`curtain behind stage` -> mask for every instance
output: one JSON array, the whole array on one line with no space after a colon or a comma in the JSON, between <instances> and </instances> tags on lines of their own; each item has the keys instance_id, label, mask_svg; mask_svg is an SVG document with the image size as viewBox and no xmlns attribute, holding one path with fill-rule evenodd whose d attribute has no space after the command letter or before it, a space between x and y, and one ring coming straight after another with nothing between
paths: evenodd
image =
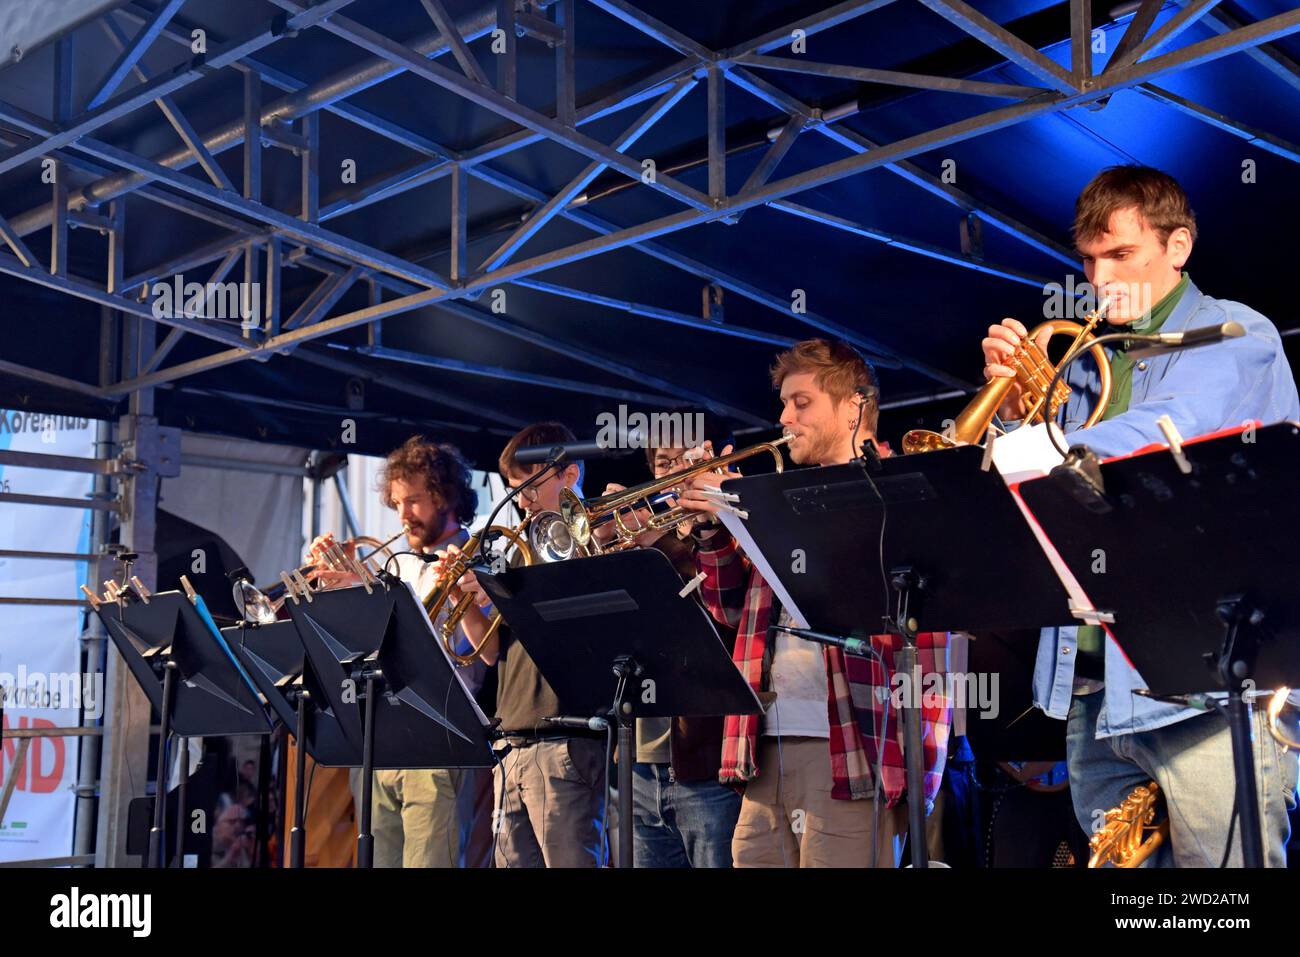
<instances>
[{"instance_id":1,"label":"curtain behind stage","mask_svg":"<svg viewBox=\"0 0 1300 957\"><path fill-rule=\"evenodd\" d=\"M257 584L276 582L279 572L299 566L305 543L302 532L303 478L255 471L257 465L302 466L307 462L308 450L210 436L182 434L182 468L179 478L164 479L158 506L219 536L246 562ZM196 456L223 461L228 468L217 468L183 463L185 458ZM177 586L175 582L158 581L160 590Z\"/></svg>"}]
</instances>

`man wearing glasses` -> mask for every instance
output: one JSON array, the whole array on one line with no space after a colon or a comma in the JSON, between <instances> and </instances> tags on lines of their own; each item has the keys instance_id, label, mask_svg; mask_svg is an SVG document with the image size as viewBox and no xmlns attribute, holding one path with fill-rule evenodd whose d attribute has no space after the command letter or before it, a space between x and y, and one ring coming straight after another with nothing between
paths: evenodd
<instances>
[{"instance_id":1,"label":"man wearing glasses","mask_svg":"<svg viewBox=\"0 0 1300 957\"><path fill-rule=\"evenodd\" d=\"M484 663L498 665L497 719L510 748L494 770L496 809L494 814L496 867L596 867L602 858L602 825L606 767L606 740L603 732L554 728L545 723L545 717L571 714L542 676L525 648L511 637L507 625L481 650ZM508 487L516 488L545 466L520 464L515 457L519 449L575 442L573 432L558 422L540 422L524 428L509 441L499 459L499 470ZM519 493L519 502L527 515L559 510L560 489L570 487L581 497L582 462L573 462ZM478 606L462 619L467 637L477 645L489 623L482 610L489 600L471 572L467 572L456 591L474 594Z\"/></svg>"}]
</instances>

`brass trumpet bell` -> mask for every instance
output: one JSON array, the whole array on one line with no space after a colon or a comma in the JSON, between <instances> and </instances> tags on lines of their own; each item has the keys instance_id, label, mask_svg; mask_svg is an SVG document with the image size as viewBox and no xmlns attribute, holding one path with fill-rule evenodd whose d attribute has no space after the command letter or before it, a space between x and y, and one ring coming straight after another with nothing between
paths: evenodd
<instances>
[{"instance_id":1,"label":"brass trumpet bell","mask_svg":"<svg viewBox=\"0 0 1300 957\"><path fill-rule=\"evenodd\" d=\"M1281 687L1271 696L1267 710L1268 718L1268 728L1271 736L1287 751L1300 751L1300 690Z\"/></svg>"},{"instance_id":2,"label":"brass trumpet bell","mask_svg":"<svg viewBox=\"0 0 1300 957\"><path fill-rule=\"evenodd\" d=\"M580 553L586 555L595 555L635 547L637 536L650 530L667 531L695 518L694 513L676 504L673 490L698 475L711 471L721 471L740 461L762 454L771 455L777 472L784 470L781 447L793 440L793 436L787 433L777 440L754 445L727 455L704 460L666 476L617 492L584 500L567 488L560 492L560 513ZM593 530L605 522L613 522L616 536L609 542L602 545ZM639 517L639 513L649 513L649 518L643 521Z\"/></svg>"}]
</instances>

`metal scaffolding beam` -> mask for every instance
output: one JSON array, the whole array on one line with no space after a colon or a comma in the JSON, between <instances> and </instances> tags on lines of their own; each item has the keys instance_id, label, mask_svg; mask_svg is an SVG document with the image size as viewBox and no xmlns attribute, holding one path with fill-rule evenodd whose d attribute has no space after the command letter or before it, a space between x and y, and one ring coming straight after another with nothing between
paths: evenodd
<instances>
[{"instance_id":1,"label":"metal scaffolding beam","mask_svg":"<svg viewBox=\"0 0 1300 957\"><path fill-rule=\"evenodd\" d=\"M328 18L354 0L322 0L320 4L300 10L287 19L276 18L261 29L243 38L226 44L203 58L194 60L188 68L170 73L116 97L82 115L66 127L36 141L9 151L0 157L0 174L16 168L53 150L71 144L113 121L131 113L143 105L184 88L207 76L214 70L233 64L246 56L275 42L287 31L303 29L328 22Z\"/></svg>"},{"instance_id":2,"label":"metal scaffolding beam","mask_svg":"<svg viewBox=\"0 0 1300 957\"><path fill-rule=\"evenodd\" d=\"M335 345L339 349L369 357L432 369L501 381L516 382L533 387L616 399L620 401L665 408L675 405L678 400L669 396L602 385L589 382L470 362L450 357L432 355L387 347L351 346Z\"/></svg>"},{"instance_id":3,"label":"metal scaffolding beam","mask_svg":"<svg viewBox=\"0 0 1300 957\"><path fill-rule=\"evenodd\" d=\"M93 110L105 103L121 83L133 70L175 13L179 10L185 0L165 0L162 4L144 24L134 38L122 44L119 55L87 105L87 110ZM110 11L104 22L112 22ZM148 77L142 77L142 82L148 82Z\"/></svg>"},{"instance_id":4,"label":"metal scaffolding beam","mask_svg":"<svg viewBox=\"0 0 1300 957\"><path fill-rule=\"evenodd\" d=\"M558 192L534 211L479 267L480 272L494 269L508 261L513 254L578 195L607 165L602 162L592 162ZM679 81L616 139L614 148L621 152L629 148L694 88L694 80L684 79Z\"/></svg>"},{"instance_id":5,"label":"metal scaffolding beam","mask_svg":"<svg viewBox=\"0 0 1300 957\"><path fill-rule=\"evenodd\" d=\"M424 305L440 303L456 312L471 307L449 305L451 300L475 295L502 283L531 281L535 274L615 249L633 247L699 276L711 276L717 271L655 244L654 238L716 220L734 221L746 210L762 204L915 252L1020 282L1037 282L1038 278L909 241L788 201L794 194L884 165L1058 258L1074 263L1064 249L946 185L906 162L909 157L1038 116L1093 102L1118 90L1143 85L1145 95L1164 97L1167 104L1294 159L1293 146L1151 86L1148 81L1175 70L1253 48L1300 29L1300 11L1290 11L1157 57L1141 60L1214 5L1195 0L1129 51L1134 63L1113 63L1102 76L1089 79L1090 68L1080 55L1080 40L1090 22L1090 3L1071 0L1072 75L960 0L921 0L1059 92L1039 92L1035 89L939 78L951 90L1013 96L1033 93L1020 102L883 146L846 130L838 130L810 108L730 62L774 50L791 36L788 30L771 33L716 55L622 0L591 0L591 4L652 36L688 59L669 66L631 91L622 91L567 117L564 57L557 60L557 120L522 106L491 87L462 62L465 77L427 60L426 55L333 12L344 5L344 0L332 0L308 9L293 0L272 0L290 13L289 24L313 23L376 54L379 59L362 65L366 78L357 84L372 84L404 71L426 79L527 129L447 160L436 143L429 146L438 163L457 170L458 188L464 189L463 171L517 193L521 185L485 166L489 159L547 138L592 158L592 164L556 196L531 196L542 206L484 265L485 273L463 277L465 201L456 204L461 230L453 230L453 250L460 249L455 285L401 257L362 244L311 223L310 203L304 198L304 216L291 217L226 189L184 176L167 165L135 155L88 136L112 110L121 110L128 99L137 105L167 96L183 69L162 83L142 76L142 86L70 122L65 129L0 103L0 114L34 136L0 158L0 169L23 154L74 144L72 148L128 170L125 181L118 177L109 189L133 189L151 181L188 194L200 201L192 211L202 214L208 203L255 222L232 241L248 245L247 266L254 269L253 243L289 239L343 262L328 288L336 291L349 285L340 276L360 277L373 269L385 274L374 279L387 284L412 284L427 288L388 302L376 302L333 319L325 319L330 304L320 309L320 298L302 318L322 318L296 328L294 319L262 341L167 369L141 364L141 374L114 386L115 393L129 387L146 387L249 357L261 358L295 348L297 344ZM649 185L688 204L688 210L622 229L570 206L570 197L586 185L580 181L607 165L629 176L640 176L641 166L624 153L628 133L611 148L577 132L577 124L653 96L661 97L646 117L678 100L692 70L703 70L710 85L710 197L659 173ZM724 76L785 111L790 120L744 187L728 197L724 181L725 129L721 89ZM848 147L855 155L772 182L768 180L800 129L815 129ZM603 233L595 238L509 264L505 261L541 224L560 215ZM248 68L250 99L239 140L259 140L269 112L254 95L263 68ZM794 26L807 33L881 7L884 3L841 3ZM107 296L80 280L54 275L62 291L94 299L137 316L154 317L119 296ZM969 384L867 340L869 348L948 385L966 389ZM306 114L338 104L338 96L313 87L285 99ZM561 5L554 21L523 24L527 29L566 43L573 12ZM788 304L744 282L723 276L752 299L788 313ZM862 335L818 318L797 313L794 320L863 343ZM187 145L183 155L192 162L216 155L209 138L188 137L178 129L182 138L201 145L197 150ZM33 263L0 257L0 270L33 279ZM800 71L845 76L865 68L801 64ZM428 168L381 187L382 195L393 195L414 180L434 172ZM0 235L22 258L21 230L15 221ZM392 131L396 143L419 136L373 116L369 120ZM469 49L463 37L439 40L463 61ZM440 3L426 4L435 22L453 34ZM195 329L172 322L175 327L220 339L220 330L199 325ZM258 193L251 167L243 188L250 197ZM234 44L256 49L260 34ZM214 258L229 254L214 244L204 253ZM134 276L122 284L129 288L144 279ZM248 142L250 164L259 147ZM1138 28L1132 24L1126 34L1138 39ZM219 56L230 57L230 43ZM706 319L698 328L713 327ZM95 192L88 186L82 198Z\"/></svg>"},{"instance_id":6,"label":"metal scaffolding beam","mask_svg":"<svg viewBox=\"0 0 1300 957\"><path fill-rule=\"evenodd\" d=\"M1107 71L1113 70L1117 72L1136 63L1146 56L1155 52L1167 44L1191 26L1218 4L1220 0L1191 0L1185 6L1159 28L1146 36L1134 46L1121 55L1118 51L1108 64Z\"/></svg>"},{"instance_id":7,"label":"metal scaffolding beam","mask_svg":"<svg viewBox=\"0 0 1300 957\"><path fill-rule=\"evenodd\" d=\"M1244 53L1294 90L1300 93L1300 64L1270 43L1262 43L1256 46L1246 49ZM1202 19L1205 25L1216 33L1221 34L1241 28L1243 24L1233 18L1220 8L1220 6L1208 11Z\"/></svg>"},{"instance_id":8,"label":"metal scaffolding beam","mask_svg":"<svg viewBox=\"0 0 1300 957\"><path fill-rule=\"evenodd\" d=\"M607 146L556 119L522 105L489 86L475 82L421 56L412 49L346 17L339 16L323 22L323 28L348 41L472 102L594 160L600 161L634 179L641 179L643 170L640 161ZM647 185L696 209L711 209L712 205L708 197L664 174L658 174ZM271 0L277 7L300 14L303 8L296 0Z\"/></svg>"},{"instance_id":9,"label":"metal scaffolding beam","mask_svg":"<svg viewBox=\"0 0 1300 957\"><path fill-rule=\"evenodd\" d=\"M1062 93L1069 94L1076 90L1070 73L1036 49L1012 34L1000 25L962 0L919 0L922 4L997 52L1006 59L1032 75L1039 81Z\"/></svg>"},{"instance_id":10,"label":"metal scaffolding beam","mask_svg":"<svg viewBox=\"0 0 1300 957\"><path fill-rule=\"evenodd\" d=\"M1202 105L1152 84L1142 84L1138 89L1148 97L1183 114L1235 136L1254 146L1300 164L1300 146Z\"/></svg>"},{"instance_id":11,"label":"metal scaffolding beam","mask_svg":"<svg viewBox=\"0 0 1300 957\"><path fill-rule=\"evenodd\" d=\"M735 62L756 68L909 88L1009 99L1018 99L1044 92L1044 88L918 74L891 70L831 64L754 54L740 58Z\"/></svg>"}]
</instances>

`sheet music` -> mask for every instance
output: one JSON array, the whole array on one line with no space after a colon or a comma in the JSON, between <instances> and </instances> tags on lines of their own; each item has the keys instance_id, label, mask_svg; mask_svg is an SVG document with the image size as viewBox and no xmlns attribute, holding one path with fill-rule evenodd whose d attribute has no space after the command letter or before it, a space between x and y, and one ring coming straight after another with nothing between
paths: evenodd
<instances>
[{"instance_id":1,"label":"sheet music","mask_svg":"<svg viewBox=\"0 0 1300 957\"><path fill-rule=\"evenodd\" d=\"M746 527L745 522L740 516L721 509L717 515L771 587L784 608L789 612L792 626L800 628L810 628L809 624L786 589L767 557L762 554ZM743 508L743 503L737 503L738 507Z\"/></svg>"},{"instance_id":2,"label":"sheet music","mask_svg":"<svg viewBox=\"0 0 1300 957\"><path fill-rule=\"evenodd\" d=\"M993 442L992 459L998 470L1009 486L1028 479L1046 475L1051 469L1062 462L1062 456L1052 443L1047 431L1047 426L1041 423L1033 426L1022 427L997 437ZM1064 445L1064 436L1054 422L1051 426Z\"/></svg>"}]
</instances>

